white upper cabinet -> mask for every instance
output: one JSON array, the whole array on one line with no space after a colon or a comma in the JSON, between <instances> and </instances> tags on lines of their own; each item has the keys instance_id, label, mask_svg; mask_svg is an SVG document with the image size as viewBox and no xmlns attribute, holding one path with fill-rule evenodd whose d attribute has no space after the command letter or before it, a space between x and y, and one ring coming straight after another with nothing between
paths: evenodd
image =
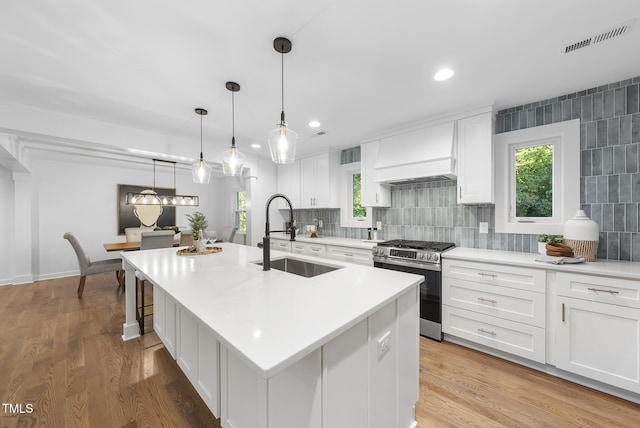
<instances>
[{"instance_id":1,"label":"white upper cabinet","mask_svg":"<svg viewBox=\"0 0 640 428\"><path fill-rule=\"evenodd\" d=\"M300 159L300 204L299 208L339 208L340 198L339 199L340 191L339 187L340 179L340 152L336 151L330 151L328 152ZM294 209L298 207L294 203Z\"/></svg>"},{"instance_id":2,"label":"white upper cabinet","mask_svg":"<svg viewBox=\"0 0 640 428\"><path fill-rule=\"evenodd\" d=\"M380 146L380 140L361 144L361 202L362 206L371 207L391 207L391 193L389 185L375 182L377 177L375 168Z\"/></svg>"},{"instance_id":3,"label":"white upper cabinet","mask_svg":"<svg viewBox=\"0 0 640 428\"><path fill-rule=\"evenodd\" d=\"M457 204L494 204L494 156L493 133L493 112L487 112L474 116L457 120L457 182L458 186L457 193Z\"/></svg>"},{"instance_id":4,"label":"white upper cabinet","mask_svg":"<svg viewBox=\"0 0 640 428\"><path fill-rule=\"evenodd\" d=\"M277 185L278 193L281 193L285 195L290 199L294 209L301 208L300 199L300 187L301 183L300 174L300 161L297 160L289 164L279 164L277 167ZM278 209L289 209L288 203L283 198L277 198Z\"/></svg>"}]
</instances>

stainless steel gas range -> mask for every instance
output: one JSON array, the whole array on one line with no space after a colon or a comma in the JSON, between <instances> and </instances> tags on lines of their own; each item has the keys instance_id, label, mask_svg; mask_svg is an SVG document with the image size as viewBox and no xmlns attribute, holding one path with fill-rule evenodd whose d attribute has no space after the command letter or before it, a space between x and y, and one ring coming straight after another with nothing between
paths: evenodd
<instances>
[{"instance_id":1,"label":"stainless steel gas range","mask_svg":"<svg viewBox=\"0 0 640 428\"><path fill-rule=\"evenodd\" d=\"M408 240L392 240L379 243L373 248L373 255L374 267L412 273L424 276L425 280L420 286L420 334L427 337L440 341L442 340L441 316L442 283L441 278L441 254L456 245L452 243Z\"/></svg>"}]
</instances>

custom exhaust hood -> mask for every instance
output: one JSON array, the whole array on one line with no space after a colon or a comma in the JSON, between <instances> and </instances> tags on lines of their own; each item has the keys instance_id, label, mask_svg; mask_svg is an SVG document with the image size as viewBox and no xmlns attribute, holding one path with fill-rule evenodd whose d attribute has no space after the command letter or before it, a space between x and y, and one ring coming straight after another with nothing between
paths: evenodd
<instances>
[{"instance_id":1,"label":"custom exhaust hood","mask_svg":"<svg viewBox=\"0 0 640 428\"><path fill-rule=\"evenodd\" d=\"M375 165L376 177L375 182L396 184L413 181L429 181L456 178L454 121L381 139L377 160Z\"/></svg>"}]
</instances>

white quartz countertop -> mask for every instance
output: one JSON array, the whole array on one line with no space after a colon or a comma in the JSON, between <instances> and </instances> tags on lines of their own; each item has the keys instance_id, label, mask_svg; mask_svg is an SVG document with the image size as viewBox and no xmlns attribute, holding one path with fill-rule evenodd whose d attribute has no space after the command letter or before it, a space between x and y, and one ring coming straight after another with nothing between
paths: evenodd
<instances>
[{"instance_id":1,"label":"white quartz countertop","mask_svg":"<svg viewBox=\"0 0 640 428\"><path fill-rule=\"evenodd\" d=\"M496 263L508 265L528 267L557 271L572 272L578 273L600 275L632 279L640 279L640 262L621 261L601 259L598 259L594 262L574 264L563 264L559 265L541 262L535 260L540 254L469 248L457 247L442 254L443 259L452 259Z\"/></svg>"},{"instance_id":2,"label":"white quartz countertop","mask_svg":"<svg viewBox=\"0 0 640 428\"><path fill-rule=\"evenodd\" d=\"M344 267L312 278L306 278L272 269L266 272L253 261L262 261L262 249L230 243L217 243L224 251L215 254L196 256L178 256L175 248L127 252L122 253L123 259L138 270L209 327L218 340L252 367L264 378L268 378L321 346L375 312L424 280L421 276L343 262L330 261L272 250L271 259L289 257Z\"/></svg>"},{"instance_id":3,"label":"white quartz countertop","mask_svg":"<svg viewBox=\"0 0 640 428\"><path fill-rule=\"evenodd\" d=\"M382 242L385 240L364 240L358 239L327 236L320 236L316 238L312 238L305 234L296 235L296 241L320 244L340 246L353 248L372 249L378 242ZM269 235L271 239L286 240L290 240L290 235L282 233L274 233Z\"/></svg>"}]
</instances>

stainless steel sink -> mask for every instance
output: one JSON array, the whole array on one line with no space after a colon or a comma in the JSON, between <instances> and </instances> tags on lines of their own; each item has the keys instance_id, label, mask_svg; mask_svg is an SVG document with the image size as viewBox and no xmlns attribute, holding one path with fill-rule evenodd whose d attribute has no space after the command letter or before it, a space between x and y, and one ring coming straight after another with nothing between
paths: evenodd
<instances>
[{"instance_id":1,"label":"stainless steel sink","mask_svg":"<svg viewBox=\"0 0 640 428\"><path fill-rule=\"evenodd\" d=\"M279 270L308 278L314 277L326 273L342 268L343 267L311 262L304 260L288 257L282 257L284 258L271 259L270 263L271 269ZM263 261L253 262L259 265L263 265Z\"/></svg>"}]
</instances>

